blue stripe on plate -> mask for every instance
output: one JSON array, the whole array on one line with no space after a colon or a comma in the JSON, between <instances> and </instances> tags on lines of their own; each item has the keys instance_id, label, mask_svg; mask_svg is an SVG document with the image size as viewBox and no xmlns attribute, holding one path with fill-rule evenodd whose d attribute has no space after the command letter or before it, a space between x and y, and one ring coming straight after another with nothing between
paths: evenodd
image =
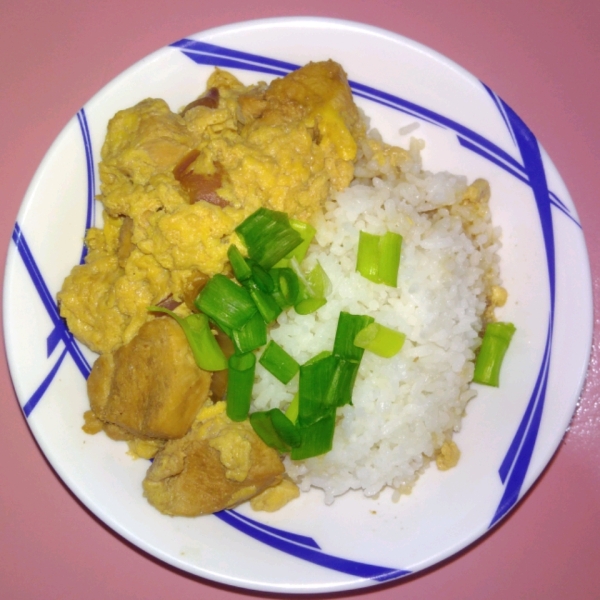
<instances>
[{"instance_id":1,"label":"blue stripe on plate","mask_svg":"<svg viewBox=\"0 0 600 600\"><path fill-rule=\"evenodd\" d=\"M65 349L71 356L82 375L87 378L91 369L79 346L59 315L58 307L47 286L38 267L23 233L17 221L13 230L12 239L39 296L54 326L53 330L47 340L47 351L50 356L60 339L65 345ZM58 360L40 386L33 395L23 406L28 408L25 416L29 416L41 398L56 374L64 356Z\"/></svg>"},{"instance_id":2,"label":"blue stripe on plate","mask_svg":"<svg viewBox=\"0 0 600 600\"><path fill-rule=\"evenodd\" d=\"M301 559L324 567L333 570L364 579L382 582L399 578L408 575L410 571L393 568L389 568L350 560L330 555L312 547L290 541L288 533L287 538L265 531L264 527L255 527L250 520L246 519L234 511L221 511L213 515L256 540L281 551Z\"/></svg>"},{"instance_id":3,"label":"blue stripe on plate","mask_svg":"<svg viewBox=\"0 0 600 600\"><path fill-rule=\"evenodd\" d=\"M505 486L504 493L490 524L491 527L508 512L518 500L531 458L539 430L546 394L552 347L552 339L555 311L555 256L554 233L551 207L552 203L547 184L545 171L538 142L532 132L507 104L500 100L512 127L532 189L540 220L545 247L550 301L546 342L535 386L514 439L499 470L500 477Z\"/></svg>"},{"instance_id":4,"label":"blue stripe on plate","mask_svg":"<svg viewBox=\"0 0 600 600\"><path fill-rule=\"evenodd\" d=\"M86 160L87 182L87 210L85 227L86 231L93 226L95 218L95 180L93 156L91 141L85 110L83 108L78 111L77 116L83 140ZM83 244L80 260L80 264L83 264L87 253L87 246Z\"/></svg>"}]
</instances>

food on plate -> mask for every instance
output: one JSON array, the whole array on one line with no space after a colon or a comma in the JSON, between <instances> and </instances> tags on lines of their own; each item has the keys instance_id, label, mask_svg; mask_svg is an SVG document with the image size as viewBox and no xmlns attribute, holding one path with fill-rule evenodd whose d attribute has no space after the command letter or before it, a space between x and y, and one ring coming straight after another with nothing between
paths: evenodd
<instances>
[{"instance_id":1,"label":"food on plate","mask_svg":"<svg viewBox=\"0 0 600 600\"><path fill-rule=\"evenodd\" d=\"M245 86L232 75L216 68L202 95L175 113L162 100L148 99L119 112L110 120L99 167L104 224L87 232L87 259L67 276L58 297L62 315L76 338L99 354L87 384L91 410L86 413L84 430L127 441L132 455L154 459L142 484L147 501L167 515L197 516L249 501L254 510L275 511L311 487L322 488L327 503L352 488L371 497L390 487L396 496L408 491L431 460L444 470L455 465L461 455L452 438L475 391L470 387L481 333L507 298L499 276L499 233L491 223L488 182L423 170L420 152L424 144L413 138L406 149L385 144L356 107L343 67L332 61L312 63L270 83Z\"/></svg>"}]
</instances>

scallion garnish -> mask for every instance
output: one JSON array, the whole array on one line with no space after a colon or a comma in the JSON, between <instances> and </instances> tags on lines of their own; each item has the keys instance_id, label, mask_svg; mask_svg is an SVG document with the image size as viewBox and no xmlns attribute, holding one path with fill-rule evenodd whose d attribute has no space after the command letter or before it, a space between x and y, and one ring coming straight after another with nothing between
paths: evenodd
<instances>
[{"instance_id":1,"label":"scallion garnish","mask_svg":"<svg viewBox=\"0 0 600 600\"><path fill-rule=\"evenodd\" d=\"M225 331L239 329L257 312L257 308L249 293L245 288L238 285L232 280L221 274L215 274L208 282L195 300L196 307L211 318Z\"/></svg>"},{"instance_id":2,"label":"scallion garnish","mask_svg":"<svg viewBox=\"0 0 600 600\"><path fill-rule=\"evenodd\" d=\"M514 324L506 322L495 322L487 325L479 352L476 360L473 381L477 383L498 387L499 385L499 375L503 360L512 338L516 330Z\"/></svg>"},{"instance_id":3,"label":"scallion garnish","mask_svg":"<svg viewBox=\"0 0 600 600\"><path fill-rule=\"evenodd\" d=\"M273 322L281 313L282 309L273 297L273 296L261 290L252 278L246 282L246 285L251 297L264 321L268 324Z\"/></svg>"},{"instance_id":4,"label":"scallion garnish","mask_svg":"<svg viewBox=\"0 0 600 600\"><path fill-rule=\"evenodd\" d=\"M356 334L354 341L355 345L385 358L390 358L399 352L403 345L405 340L405 334L388 328L377 323L373 322Z\"/></svg>"},{"instance_id":5,"label":"scallion garnish","mask_svg":"<svg viewBox=\"0 0 600 600\"><path fill-rule=\"evenodd\" d=\"M247 418L251 401L252 388L254 383L256 358L252 351L244 354L235 354L230 357L228 363L229 367L226 412L227 416L233 421L241 422Z\"/></svg>"},{"instance_id":6,"label":"scallion garnish","mask_svg":"<svg viewBox=\"0 0 600 600\"><path fill-rule=\"evenodd\" d=\"M170 315L181 327L185 334L193 354L196 363L199 368L208 371L220 371L227 368L227 360L210 328L207 315L201 314L193 314L183 318L170 310L159 306L151 306L147 309L152 312L161 312Z\"/></svg>"},{"instance_id":7,"label":"scallion garnish","mask_svg":"<svg viewBox=\"0 0 600 600\"><path fill-rule=\"evenodd\" d=\"M357 346L354 343L357 333L375 321L372 317L365 315L355 315L342 311L339 316L334 344L333 353L345 359L360 362L364 353L364 349Z\"/></svg>"},{"instance_id":8,"label":"scallion garnish","mask_svg":"<svg viewBox=\"0 0 600 600\"><path fill-rule=\"evenodd\" d=\"M339 407L348 404L352 404L352 394L359 367L359 362L337 357L334 374L330 383L329 395L331 403Z\"/></svg>"},{"instance_id":9,"label":"scallion garnish","mask_svg":"<svg viewBox=\"0 0 600 600\"><path fill-rule=\"evenodd\" d=\"M256 312L241 328L232 330L232 338L237 354L243 354L252 351L267 343L267 329L265 321L260 313Z\"/></svg>"},{"instance_id":10,"label":"scallion garnish","mask_svg":"<svg viewBox=\"0 0 600 600\"><path fill-rule=\"evenodd\" d=\"M326 304L326 298L308 298L296 303L294 307L295 310L298 314L303 315L311 314Z\"/></svg>"},{"instance_id":11,"label":"scallion garnish","mask_svg":"<svg viewBox=\"0 0 600 600\"><path fill-rule=\"evenodd\" d=\"M294 271L290 268L273 268L269 272L274 284L274 289L272 293L273 297L282 309L292 306L296 303L299 292L299 284L298 277Z\"/></svg>"},{"instance_id":12,"label":"scallion garnish","mask_svg":"<svg viewBox=\"0 0 600 600\"><path fill-rule=\"evenodd\" d=\"M335 399L332 393L332 384L339 358L330 354L319 357L315 357L300 367L299 372L299 398L298 421L299 425L304 426L309 425L317 421L333 407L335 407Z\"/></svg>"},{"instance_id":13,"label":"scallion garnish","mask_svg":"<svg viewBox=\"0 0 600 600\"><path fill-rule=\"evenodd\" d=\"M289 266L290 260L294 257L299 263L303 260L307 252L311 242L316 232L315 228L308 223L296 219L290 218L290 226L300 234L302 238L302 243L289 253L274 266L280 268Z\"/></svg>"},{"instance_id":14,"label":"scallion garnish","mask_svg":"<svg viewBox=\"0 0 600 600\"><path fill-rule=\"evenodd\" d=\"M356 270L364 277L376 283L380 283L379 274L379 244L380 236L368 233L364 231L359 231L359 241Z\"/></svg>"},{"instance_id":15,"label":"scallion garnish","mask_svg":"<svg viewBox=\"0 0 600 600\"><path fill-rule=\"evenodd\" d=\"M285 413L285 414L291 422L295 424L297 420L298 416L299 400L299 396L297 392L293 398Z\"/></svg>"},{"instance_id":16,"label":"scallion garnish","mask_svg":"<svg viewBox=\"0 0 600 600\"><path fill-rule=\"evenodd\" d=\"M393 287L397 287L398 272L400 261L402 241L402 236L394 232L388 231L380 238L379 245L379 276L381 283Z\"/></svg>"},{"instance_id":17,"label":"scallion garnish","mask_svg":"<svg viewBox=\"0 0 600 600\"><path fill-rule=\"evenodd\" d=\"M250 423L257 434L267 445L276 449L283 453L288 451L292 448L300 445L302 441L301 433L287 417L277 407L268 411L261 411L252 413L249 418Z\"/></svg>"},{"instance_id":18,"label":"scallion garnish","mask_svg":"<svg viewBox=\"0 0 600 600\"><path fill-rule=\"evenodd\" d=\"M269 210L263 207L257 210L234 229L247 248L249 257L255 260L264 268L269 270L280 260L302 243L302 237L296 230L291 227L288 216L282 212Z\"/></svg>"},{"instance_id":19,"label":"scallion garnish","mask_svg":"<svg viewBox=\"0 0 600 600\"><path fill-rule=\"evenodd\" d=\"M304 315L314 312L326 303L325 295L330 292L331 282L319 262L308 275L304 273L295 258L290 261L290 265L298 277L298 283L299 287L298 296L294 306L295 311L299 314Z\"/></svg>"},{"instance_id":20,"label":"scallion garnish","mask_svg":"<svg viewBox=\"0 0 600 600\"><path fill-rule=\"evenodd\" d=\"M402 236L394 232L389 231L380 236L360 231L356 270L364 277L376 283L382 283L392 287L396 287L401 254Z\"/></svg>"},{"instance_id":21,"label":"scallion garnish","mask_svg":"<svg viewBox=\"0 0 600 600\"><path fill-rule=\"evenodd\" d=\"M249 278L252 274L251 269L246 260L235 245L230 245L227 254L235 276L238 281L242 282Z\"/></svg>"},{"instance_id":22,"label":"scallion garnish","mask_svg":"<svg viewBox=\"0 0 600 600\"><path fill-rule=\"evenodd\" d=\"M272 293L274 289L274 283L268 271L267 271L258 263L250 258L249 265L251 269L251 278L255 283L263 292L268 293Z\"/></svg>"},{"instance_id":23,"label":"scallion garnish","mask_svg":"<svg viewBox=\"0 0 600 600\"><path fill-rule=\"evenodd\" d=\"M280 381L285 384L289 383L298 371L299 365L294 358L287 353L282 347L272 340L268 344L258 362Z\"/></svg>"},{"instance_id":24,"label":"scallion garnish","mask_svg":"<svg viewBox=\"0 0 600 600\"><path fill-rule=\"evenodd\" d=\"M318 420L306 426L302 426L298 428L300 432L302 440L299 446L291 449L290 458L293 460L301 460L324 454L330 451L332 447L336 420L335 407Z\"/></svg>"}]
</instances>

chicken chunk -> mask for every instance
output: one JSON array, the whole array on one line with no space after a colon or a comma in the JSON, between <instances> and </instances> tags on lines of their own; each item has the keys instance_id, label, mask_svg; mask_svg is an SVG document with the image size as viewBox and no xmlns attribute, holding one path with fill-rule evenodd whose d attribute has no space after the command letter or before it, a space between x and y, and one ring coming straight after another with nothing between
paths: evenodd
<instances>
[{"instance_id":1,"label":"chicken chunk","mask_svg":"<svg viewBox=\"0 0 600 600\"><path fill-rule=\"evenodd\" d=\"M165 514L192 517L211 513L238 505L268 488L281 482L284 471L282 462L277 452L266 445L255 433L247 420L242 422L233 422L226 416L224 401L202 408L192 429L184 438L169 441L156 456L143 482L144 495L153 506Z\"/></svg>"},{"instance_id":2,"label":"chicken chunk","mask_svg":"<svg viewBox=\"0 0 600 600\"><path fill-rule=\"evenodd\" d=\"M172 318L162 317L150 321L143 325L132 341L111 353L101 355L94 365L87 384L91 407L94 413L107 427L116 426L135 437L169 439L182 437L188 432L198 412L208 397L211 380L211 374L198 368L187 340L180 326Z\"/></svg>"}]
</instances>

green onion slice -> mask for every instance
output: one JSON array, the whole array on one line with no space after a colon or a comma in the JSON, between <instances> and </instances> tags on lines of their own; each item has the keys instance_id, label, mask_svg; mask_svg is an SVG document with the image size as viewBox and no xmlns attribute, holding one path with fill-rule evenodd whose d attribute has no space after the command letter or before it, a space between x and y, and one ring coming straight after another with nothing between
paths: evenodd
<instances>
[{"instance_id":1,"label":"green onion slice","mask_svg":"<svg viewBox=\"0 0 600 600\"><path fill-rule=\"evenodd\" d=\"M368 233L364 231L359 231L359 242L356 269L362 276L376 283L380 283L379 272L379 242L380 236Z\"/></svg>"},{"instance_id":2,"label":"green onion slice","mask_svg":"<svg viewBox=\"0 0 600 600\"><path fill-rule=\"evenodd\" d=\"M352 394L360 363L355 361L337 357L337 361L331 382L328 394L328 402L339 407L348 404L352 405Z\"/></svg>"},{"instance_id":3,"label":"green onion slice","mask_svg":"<svg viewBox=\"0 0 600 600\"><path fill-rule=\"evenodd\" d=\"M227 254L235 276L238 281L242 282L248 279L252 274L252 270L238 248L234 245L230 245L228 249Z\"/></svg>"},{"instance_id":4,"label":"green onion slice","mask_svg":"<svg viewBox=\"0 0 600 600\"><path fill-rule=\"evenodd\" d=\"M302 441L301 433L288 418L279 409L275 408L268 411L261 411L250 414L249 419L251 425L256 433L267 445L276 449L283 453L289 451L291 447L299 446Z\"/></svg>"},{"instance_id":5,"label":"green onion slice","mask_svg":"<svg viewBox=\"0 0 600 600\"><path fill-rule=\"evenodd\" d=\"M354 341L355 345L385 358L390 358L397 354L401 349L405 340L405 334L391 329L377 323L373 322L356 334Z\"/></svg>"},{"instance_id":6,"label":"green onion slice","mask_svg":"<svg viewBox=\"0 0 600 600\"><path fill-rule=\"evenodd\" d=\"M254 302L261 316L267 324L272 323L281 314L282 309L276 301L273 296L261 290L256 284L253 279L246 281L245 283L252 299Z\"/></svg>"},{"instance_id":7,"label":"green onion slice","mask_svg":"<svg viewBox=\"0 0 600 600\"><path fill-rule=\"evenodd\" d=\"M161 312L170 315L181 327L185 334L193 354L196 363L199 368L208 371L219 371L227 368L227 360L210 328L207 315L201 314L193 314L183 318L170 310L159 306L151 306L147 309L152 312Z\"/></svg>"},{"instance_id":8,"label":"green onion slice","mask_svg":"<svg viewBox=\"0 0 600 600\"><path fill-rule=\"evenodd\" d=\"M311 242L317 232L314 227L308 223L296 219L290 218L290 226L300 234L302 238L302 243L289 253L274 266L277 267L288 267L291 259L294 258L300 263L305 257Z\"/></svg>"},{"instance_id":9,"label":"green onion slice","mask_svg":"<svg viewBox=\"0 0 600 600\"><path fill-rule=\"evenodd\" d=\"M303 242L301 235L291 227L288 216L282 212L269 210L263 207L259 209L242 222L235 230L247 249L249 257L255 260L264 268L268 270Z\"/></svg>"},{"instance_id":10,"label":"green onion slice","mask_svg":"<svg viewBox=\"0 0 600 600\"><path fill-rule=\"evenodd\" d=\"M303 315L311 314L326 304L326 298L307 298L295 304L294 309L298 314Z\"/></svg>"},{"instance_id":11,"label":"green onion slice","mask_svg":"<svg viewBox=\"0 0 600 600\"><path fill-rule=\"evenodd\" d=\"M335 427L336 417L334 408L313 423L299 428L302 440L299 446L291 449L290 456L292 460L301 460L324 454L330 451L332 447Z\"/></svg>"},{"instance_id":12,"label":"green onion slice","mask_svg":"<svg viewBox=\"0 0 600 600\"><path fill-rule=\"evenodd\" d=\"M297 420L298 416L299 402L299 395L300 394L296 393L293 398L285 413L285 414L291 422L295 424Z\"/></svg>"},{"instance_id":13,"label":"green onion slice","mask_svg":"<svg viewBox=\"0 0 600 600\"><path fill-rule=\"evenodd\" d=\"M345 359L360 362L364 353L364 349L357 346L354 343L357 333L375 321L372 317L365 315L355 315L342 311L340 314L336 331L333 353Z\"/></svg>"},{"instance_id":14,"label":"green onion slice","mask_svg":"<svg viewBox=\"0 0 600 600\"><path fill-rule=\"evenodd\" d=\"M388 231L380 238L379 247L379 277L382 283L391 287L397 287L398 271L400 262L402 242L402 236L394 232Z\"/></svg>"},{"instance_id":15,"label":"green onion slice","mask_svg":"<svg viewBox=\"0 0 600 600\"><path fill-rule=\"evenodd\" d=\"M267 329L265 321L258 311L239 329L234 329L231 336L238 354L243 354L259 348L267 343Z\"/></svg>"},{"instance_id":16,"label":"green onion slice","mask_svg":"<svg viewBox=\"0 0 600 600\"><path fill-rule=\"evenodd\" d=\"M402 236L394 232L389 231L380 236L360 231L356 270L364 277L376 283L382 283L391 287L396 287L401 254Z\"/></svg>"},{"instance_id":17,"label":"green onion slice","mask_svg":"<svg viewBox=\"0 0 600 600\"><path fill-rule=\"evenodd\" d=\"M473 381L478 383L496 387L499 387L499 375L503 360L512 338L516 330L514 324L506 322L496 322L487 324L480 350L476 360Z\"/></svg>"},{"instance_id":18,"label":"green onion slice","mask_svg":"<svg viewBox=\"0 0 600 600\"><path fill-rule=\"evenodd\" d=\"M256 359L254 354L250 352L245 354L233 355L229 358L228 364L229 368L228 379L226 414L233 421L240 422L246 419L250 408L252 389L254 381Z\"/></svg>"},{"instance_id":19,"label":"green onion slice","mask_svg":"<svg viewBox=\"0 0 600 600\"><path fill-rule=\"evenodd\" d=\"M247 290L222 274L215 274L208 282L195 300L196 307L216 322L224 331L238 329L242 327L258 310Z\"/></svg>"},{"instance_id":20,"label":"green onion slice","mask_svg":"<svg viewBox=\"0 0 600 600\"><path fill-rule=\"evenodd\" d=\"M273 297L281 308L286 308L294 305L297 300L299 292L299 282L298 277L294 271L290 268L273 268L269 272L274 285L274 289L272 293Z\"/></svg>"},{"instance_id":21,"label":"green onion slice","mask_svg":"<svg viewBox=\"0 0 600 600\"><path fill-rule=\"evenodd\" d=\"M335 404L335 398L332 393L332 384L338 363L340 358L333 355L326 355L317 359L313 358L299 368L299 396L298 423L302 426L310 425L325 415Z\"/></svg>"},{"instance_id":22,"label":"green onion slice","mask_svg":"<svg viewBox=\"0 0 600 600\"><path fill-rule=\"evenodd\" d=\"M296 360L287 353L282 347L272 340L267 345L262 355L259 360L259 363L280 381L285 384L289 383L299 370L300 367Z\"/></svg>"}]
</instances>

